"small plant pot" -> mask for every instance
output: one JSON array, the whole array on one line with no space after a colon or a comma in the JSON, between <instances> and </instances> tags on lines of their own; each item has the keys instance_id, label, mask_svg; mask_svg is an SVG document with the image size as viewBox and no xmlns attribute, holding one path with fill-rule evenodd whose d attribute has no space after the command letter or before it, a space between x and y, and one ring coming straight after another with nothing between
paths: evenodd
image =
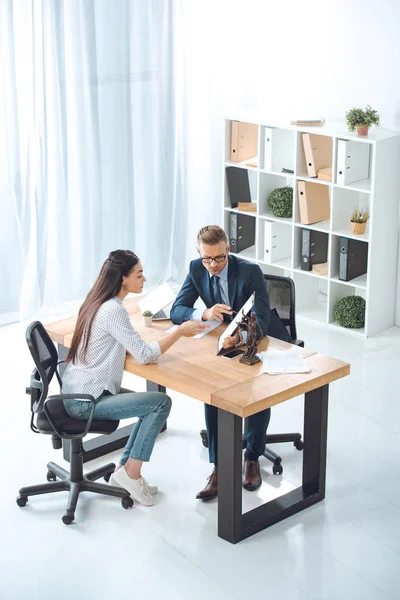
<instances>
[{"instance_id":1,"label":"small plant pot","mask_svg":"<svg viewBox=\"0 0 400 600\"><path fill-rule=\"evenodd\" d=\"M149 327L153 326L152 325L152 317L150 316L143 317L143 322L144 326Z\"/></svg>"},{"instance_id":2,"label":"small plant pot","mask_svg":"<svg viewBox=\"0 0 400 600\"><path fill-rule=\"evenodd\" d=\"M357 135L360 137L363 137L368 136L368 132L369 130L368 126L361 126L363 127L358 127L357 131Z\"/></svg>"},{"instance_id":3,"label":"small plant pot","mask_svg":"<svg viewBox=\"0 0 400 600\"><path fill-rule=\"evenodd\" d=\"M366 230L367 223L363 223L351 222L351 230L353 234L359 235L364 234Z\"/></svg>"}]
</instances>

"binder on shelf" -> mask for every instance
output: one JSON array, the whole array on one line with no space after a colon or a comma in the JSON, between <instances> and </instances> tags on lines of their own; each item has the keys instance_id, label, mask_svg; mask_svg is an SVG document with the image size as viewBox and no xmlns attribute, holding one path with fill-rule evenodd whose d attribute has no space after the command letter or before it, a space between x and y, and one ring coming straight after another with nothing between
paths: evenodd
<instances>
[{"instance_id":1,"label":"binder on shelf","mask_svg":"<svg viewBox=\"0 0 400 600\"><path fill-rule=\"evenodd\" d=\"M328 186L319 184L315 184L300 180L298 182L298 196L300 215L300 222L303 224L310 224L326 220L330 218L330 213L329 190Z\"/></svg>"},{"instance_id":2,"label":"binder on shelf","mask_svg":"<svg viewBox=\"0 0 400 600\"><path fill-rule=\"evenodd\" d=\"M264 258L265 262L270 264L291 256L291 250L292 228L290 225L278 222L265 221L264 228Z\"/></svg>"},{"instance_id":3,"label":"binder on shelf","mask_svg":"<svg viewBox=\"0 0 400 600\"><path fill-rule=\"evenodd\" d=\"M357 181L369 178L370 144L348 140L338 140L337 155L337 184L345 186Z\"/></svg>"},{"instance_id":4,"label":"binder on shelf","mask_svg":"<svg viewBox=\"0 0 400 600\"><path fill-rule=\"evenodd\" d=\"M232 167L226 167L226 174L231 207L233 208L237 208L239 203L244 203L242 202L251 203L251 196L248 173L247 169Z\"/></svg>"},{"instance_id":5,"label":"binder on shelf","mask_svg":"<svg viewBox=\"0 0 400 600\"><path fill-rule=\"evenodd\" d=\"M302 138L305 157L308 176L311 177L317 177L318 171L332 166L332 138L314 134L303 133Z\"/></svg>"},{"instance_id":6,"label":"binder on shelf","mask_svg":"<svg viewBox=\"0 0 400 600\"><path fill-rule=\"evenodd\" d=\"M307 271L311 271L314 264L325 263L327 262L328 243L328 234L314 230L302 229L302 246L301 269Z\"/></svg>"},{"instance_id":7,"label":"binder on shelf","mask_svg":"<svg viewBox=\"0 0 400 600\"><path fill-rule=\"evenodd\" d=\"M265 127L264 130L265 137L264 140L264 170L272 172L272 154L273 132L272 128Z\"/></svg>"},{"instance_id":8,"label":"binder on shelf","mask_svg":"<svg viewBox=\"0 0 400 600\"><path fill-rule=\"evenodd\" d=\"M258 126L257 124L248 123L239 121L231 121L231 137L230 160L233 162L241 162L254 157L257 156Z\"/></svg>"},{"instance_id":9,"label":"binder on shelf","mask_svg":"<svg viewBox=\"0 0 400 600\"><path fill-rule=\"evenodd\" d=\"M368 252L368 243L362 241L344 237L340 237L339 277L339 280L344 281L349 281L366 273L367 272Z\"/></svg>"},{"instance_id":10,"label":"binder on shelf","mask_svg":"<svg viewBox=\"0 0 400 600\"><path fill-rule=\"evenodd\" d=\"M236 213L230 213L229 218L230 218L229 227L229 239L232 253L239 253L255 244L255 227L256 221L255 217L249 215Z\"/></svg>"}]
</instances>

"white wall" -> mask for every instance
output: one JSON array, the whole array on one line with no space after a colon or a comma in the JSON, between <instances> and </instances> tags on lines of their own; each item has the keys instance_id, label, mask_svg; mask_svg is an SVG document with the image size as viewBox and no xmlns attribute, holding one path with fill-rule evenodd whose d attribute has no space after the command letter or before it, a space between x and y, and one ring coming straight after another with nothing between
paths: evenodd
<instances>
[{"instance_id":1,"label":"white wall","mask_svg":"<svg viewBox=\"0 0 400 600\"><path fill-rule=\"evenodd\" d=\"M218 128L223 116L241 109L255 109L262 114L282 113L300 118L315 114L336 120L344 120L346 111L351 107L369 104L380 113L382 127L400 131L400 70L398 64L400 53L400 0L305 0L287 0L279 2L267 0L204 0L200 3L184 2L186 37L184 43L188 96L191 100L189 114L191 140L215 139L213 135L204 131L204 123L201 119L202 110L211 112L215 120L214 125L222 140L222 132ZM399 269L396 311L396 324L400 326L400 273Z\"/></svg>"}]
</instances>

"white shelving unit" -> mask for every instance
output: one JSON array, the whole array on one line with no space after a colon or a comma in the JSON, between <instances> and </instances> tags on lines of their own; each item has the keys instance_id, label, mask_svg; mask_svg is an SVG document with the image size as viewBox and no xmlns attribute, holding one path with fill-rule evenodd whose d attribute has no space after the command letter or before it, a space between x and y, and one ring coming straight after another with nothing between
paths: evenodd
<instances>
[{"instance_id":1,"label":"white shelving unit","mask_svg":"<svg viewBox=\"0 0 400 600\"><path fill-rule=\"evenodd\" d=\"M244 258L257 262L265 273L289 276L293 278L296 288L296 315L325 323L337 330L368 338L393 325L396 281L396 267L400 189L400 134L376 128L371 129L368 137L362 138L348 132L344 124L327 122L323 127L297 127L282 123L261 119L248 115L240 115L225 120L224 202L223 207L222 224L229 235L230 212L240 212L232 207L225 174L226 167L236 167L248 170L252 202L258 203L256 212L240 213L249 215L256 220L254 245L239 253ZM370 145L369 177L361 181L356 181L348 185L339 185L336 180L338 145L339 140L348 140ZM301 224L298 200L297 183L300 179L329 187L330 219L309 225ZM332 182L308 177L301 133L309 133L329 137L332 141ZM231 126L232 119L258 125L258 148L257 167L230 162ZM302 228L314 229L327 235L329 271L324 277L301 269L302 253L301 242ZM368 264L367 273L347 282L339 280L340 237L359 240L368 245ZM334 322L333 313L337 300L350 295L359 295L366 299L365 328L356 330L344 329ZM287 256L274 262L267 261L264 243L264 229L266 221L283 223L290 229ZM268 196L275 188L289 186L293 188L293 205L292 218L278 218L273 215L268 205ZM357 236L351 232L350 217L353 207L369 207L370 217L365 234ZM271 151L267 159L263 154L267 137L271 144ZM282 168L291 169L294 173L282 172Z\"/></svg>"}]
</instances>

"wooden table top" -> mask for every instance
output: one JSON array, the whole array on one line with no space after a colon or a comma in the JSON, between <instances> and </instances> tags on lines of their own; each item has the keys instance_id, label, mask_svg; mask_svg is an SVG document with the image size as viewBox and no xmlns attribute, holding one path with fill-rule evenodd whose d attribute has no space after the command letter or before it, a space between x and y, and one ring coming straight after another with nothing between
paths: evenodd
<instances>
[{"instance_id":1,"label":"wooden table top","mask_svg":"<svg viewBox=\"0 0 400 600\"><path fill-rule=\"evenodd\" d=\"M311 369L311 373L270 376L262 373L262 363L251 366L240 363L238 359L230 360L216 354L218 338L225 325L221 325L200 339L182 338L158 359L157 363L149 365L142 365L136 362L132 356L128 355L125 364L125 370L148 380L209 404L222 408L241 417L245 417L336 380L350 374L350 364L304 349L303 353L306 363ZM161 338L172 324L170 320L154 322L151 327L144 327L139 309L136 305L139 298L134 298L124 302L134 327L147 342L155 341ZM67 319L46 325L46 329L53 341L69 348L77 317ZM283 349L292 347L291 345L271 337L268 338L270 347ZM268 342L264 337L259 346L259 351L265 350Z\"/></svg>"}]
</instances>

